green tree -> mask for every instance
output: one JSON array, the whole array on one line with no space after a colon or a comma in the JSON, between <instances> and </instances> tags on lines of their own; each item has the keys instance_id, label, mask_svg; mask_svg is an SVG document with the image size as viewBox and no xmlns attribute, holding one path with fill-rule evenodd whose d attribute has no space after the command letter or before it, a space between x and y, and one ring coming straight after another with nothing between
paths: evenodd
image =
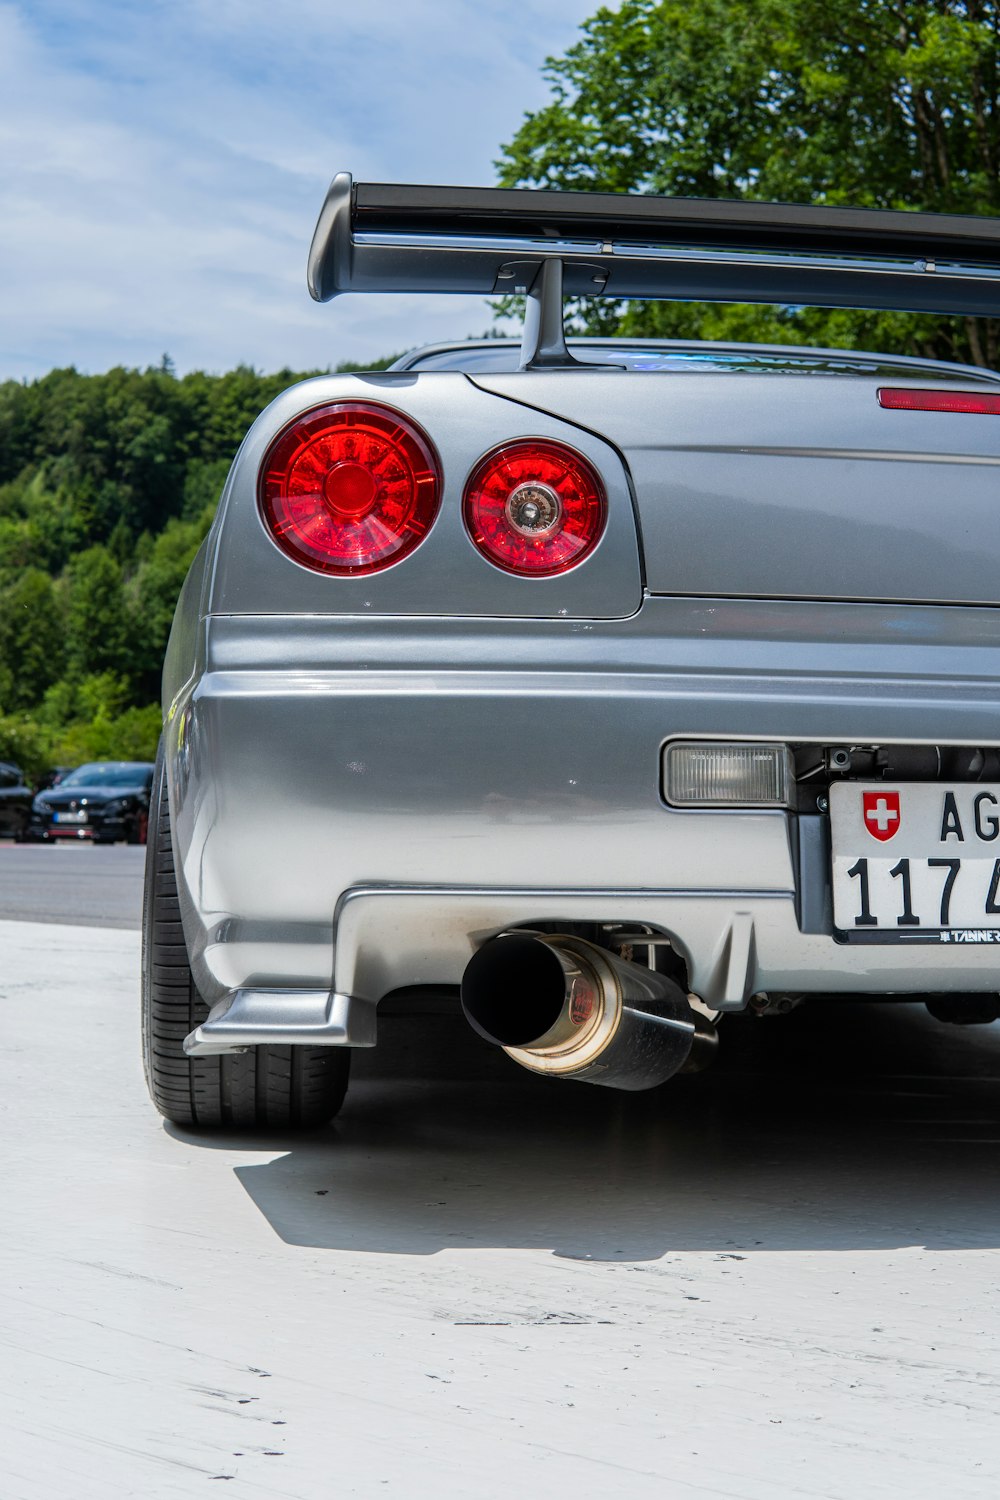
<instances>
[{"instance_id":1,"label":"green tree","mask_svg":"<svg viewBox=\"0 0 1000 1500\"><path fill-rule=\"evenodd\" d=\"M525 120L497 164L502 184L769 200L984 214L1000 214L1000 0L699 0L625 0L617 11L603 8L584 24L579 42L545 66L552 101ZM576 309L578 328L643 335L766 339L875 347L992 365L1000 358L1000 320L907 315L668 304L603 306L592 300Z\"/></svg>"},{"instance_id":2,"label":"green tree","mask_svg":"<svg viewBox=\"0 0 1000 1500\"><path fill-rule=\"evenodd\" d=\"M18 765L31 782L37 782L50 763L51 747L49 737L44 729L26 715L0 715L0 759Z\"/></svg>"},{"instance_id":3,"label":"green tree","mask_svg":"<svg viewBox=\"0 0 1000 1500\"><path fill-rule=\"evenodd\" d=\"M14 581L0 591L0 702L8 711L28 708L37 704L44 693L60 676L65 664L65 621L50 575L39 569L30 568L15 577Z\"/></svg>"},{"instance_id":4,"label":"green tree","mask_svg":"<svg viewBox=\"0 0 1000 1500\"><path fill-rule=\"evenodd\" d=\"M157 703L141 708L132 707L113 717L100 708L92 718L75 720L53 734L49 743L49 755L52 763L74 765L96 759L154 760L161 729L161 713Z\"/></svg>"},{"instance_id":5,"label":"green tree","mask_svg":"<svg viewBox=\"0 0 1000 1500\"><path fill-rule=\"evenodd\" d=\"M67 655L70 671L77 676L104 671L119 671L126 663L126 644L127 634L121 568L103 546L94 546L81 553L67 568L68 601L67 618Z\"/></svg>"}]
</instances>

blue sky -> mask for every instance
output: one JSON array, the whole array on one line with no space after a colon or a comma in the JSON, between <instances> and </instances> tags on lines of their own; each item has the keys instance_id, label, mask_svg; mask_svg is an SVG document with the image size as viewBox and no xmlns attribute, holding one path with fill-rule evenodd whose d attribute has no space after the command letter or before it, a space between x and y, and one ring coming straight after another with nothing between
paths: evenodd
<instances>
[{"instance_id":1,"label":"blue sky","mask_svg":"<svg viewBox=\"0 0 1000 1500\"><path fill-rule=\"evenodd\" d=\"M242 361L262 369L323 367L342 359L367 359L434 339L480 333L491 323L487 305L475 299L346 296L320 308L305 291L304 264L312 228L331 175L349 169L357 179L461 183L491 183L499 146L549 94L540 73L546 55L565 51L599 0L189 0L0 0L0 378L30 378L62 364L96 372L117 364L146 366L168 351L179 369L224 370Z\"/></svg>"}]
</instances>

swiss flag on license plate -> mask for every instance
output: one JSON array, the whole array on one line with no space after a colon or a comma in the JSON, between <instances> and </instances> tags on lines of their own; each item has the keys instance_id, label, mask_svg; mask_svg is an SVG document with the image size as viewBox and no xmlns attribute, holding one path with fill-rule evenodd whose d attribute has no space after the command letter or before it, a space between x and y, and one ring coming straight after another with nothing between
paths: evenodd
<instances>
[{"instance_id":1,"label":"swiss flag on license plate","mask_svg":"<svg viewBox=\"0 0 1000 1500\"><path fill-rule=\"evenodd\" d=\"M866 791L862 793L864 825L871 836L880 841L889 841L899 829L901 819L899 793L887 791Z\"/></svg>"}]
</instances>

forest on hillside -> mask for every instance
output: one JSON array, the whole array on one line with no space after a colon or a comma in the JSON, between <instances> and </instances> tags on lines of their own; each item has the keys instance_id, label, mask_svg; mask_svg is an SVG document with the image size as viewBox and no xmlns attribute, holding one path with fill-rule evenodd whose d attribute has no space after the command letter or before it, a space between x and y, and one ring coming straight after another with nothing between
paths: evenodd
<instances>
[{"instance_id":1,"label":"forest on hillside","mask_svg":"<svg viewBox=\"0 0 1000 1500\"><path fill-rule=\"evenodd\" d=\"M160 732L159 677L176 599L188 568L211 522L229 466L249 426L276 394L306 375L286 370L265 376L245 366L219 376L197 372L177 378L167 358L156 368L83 375L72 369L55 370L35 382L0 382L0 760L15 760L33 778L55 764L75 764L90 758L152 759Z\"/></svg>"}]
</instances>

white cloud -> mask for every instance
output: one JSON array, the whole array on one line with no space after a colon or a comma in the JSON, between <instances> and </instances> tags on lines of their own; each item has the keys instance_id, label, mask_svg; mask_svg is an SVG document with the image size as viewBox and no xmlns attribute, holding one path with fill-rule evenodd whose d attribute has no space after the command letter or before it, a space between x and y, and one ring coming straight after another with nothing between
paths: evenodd
<instances>
[{"instance_id":1,"label":"white cloud","mask_svg":"<svg viewBox=\"0 0 1000 1500\"><path fill-rule=\"evenodd\" d=\"M113 0L36 0L0 6L0 150L6 165L0 184L0 377L34 376L59 363L96 371L117 363L145 365L169 350L179 368L225 369L241 359L263 368L324 366L346 358L366 359L430 340L481 332L491 319L485 304L465 298L346 297L324 309L308 301L303 270L309 238L329 176L343 168L370 180L490 182L498 147L548 94L539 72L546 53L564 50L593 6L585 0L525 0L516 11L493 0L285 0L175 0L142 4Z\"/></svg>"}]
</instances>

